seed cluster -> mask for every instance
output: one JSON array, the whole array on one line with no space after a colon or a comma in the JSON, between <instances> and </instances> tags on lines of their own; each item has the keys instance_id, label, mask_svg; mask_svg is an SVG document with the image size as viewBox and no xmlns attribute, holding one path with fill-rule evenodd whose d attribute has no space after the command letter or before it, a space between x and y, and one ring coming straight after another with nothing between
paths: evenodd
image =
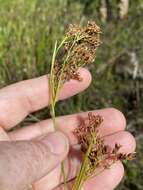
<instances>
[{"instance_id":1,"label":"seed cluster","mask_svg":"<svg viewBox=\"0 0 143 190\"><path fill-rule=\"evenodd\" d=\"M119 160L123 161L124 160L130 160L134 159L135 155L135 153L124 154L119 151L121 147L121 145L117 144L115 144L114 148L109 147L111 146L105 145L103 138L100 136L99 131L99 127L103 121L103 118L99 115L94 115L94 114L90 112L85 120L82 120L79 126L74 130L74 134L77 138L79 143L81 146L81 150L83 153L84 156L87 152L91 144L92 144L88 155L88 159L86 168L85 173L86 173L85 177L89 177L93 175L97 167L109 168L112 164Z\"/></svg>"},{"instance_id":2,"label":"seed cluster","mask_svg":"<svg viewBox=\"0 0 143 190\"><path fill-rule=\"evenodd\" d=\"M82 65L80 64L89 64L93 62L95 58L96 54L96 50L97 48L100 44L100 37L101 29L94 23L96 22L88 22L86 27L84 28L83 29L76 25L70 25L69 30L66 35L66 36L77 40L77 41L75 44L70 56L70 62L71 62L80 66ZM70 41L65 44L65 49L68 50L70 49L71 45L72 45Z\"/></svg>"},{"instance_id":3,"label":"seed cluster","mask_svg":"<svg viewBox=\"0 0 143 190\"><path fill-rule=\"evenodd\" d=\"M61 80L63 83L72 79L81 81L82 80L78 71L79 68L89 64L93 62L95 58L96 54L97 47L100 45L100 37L101 29L97 26L95 22L88 22L86 27L82 28L78 25L70 25L68 30L65 35L66 41L65 39L64 45L62 51L62 56L58 61L57 59L54 68L55 81L56 80L58 80L60 75L61 76Z\"/></svg>"}]
</instances>

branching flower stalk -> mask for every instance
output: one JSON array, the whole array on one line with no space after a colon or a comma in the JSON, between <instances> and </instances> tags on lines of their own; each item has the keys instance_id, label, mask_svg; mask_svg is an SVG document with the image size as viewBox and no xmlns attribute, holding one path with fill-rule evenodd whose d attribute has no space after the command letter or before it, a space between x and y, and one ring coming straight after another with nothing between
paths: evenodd
<instances>
[{"instance_id":1,"label":"branching flower stalk","mask_svg":"<svg viewBox=\"0 0 143 190\"><path fill-rule=\"evenodd\" d=\"M56 103L61 89L65 82L69 81L70 79L74 79L80 81L82 80L78 71L79 68L84 66L93 62L95 58L96 52L97 47L100 45L100 37L99 35L101 32L100 28L94 23L96 22L88 22L87 26L83 28L77 25L70 25L68 30L62 42L58 45L56 41L54 48L51 66L50 78L49 83L51 95L51 114L54 128L56 129L56 125L55 118L56 117L55 110ZM65 190L67 189L66 179L66 175L64 169L64 165L62 162L62 171L64 179L64 184Z\"/></svg>"},{"instance_id":2,"label":"branching flower stalk","mask_svg":"<svg viewBox=\"0 0 143 190\"><path fill-rule=\"evenodd\" d=\"M101 31L95 22L88 22L86 26L82 28L77 25L70 25L68 30L64 38L60 44L56 42L54 47L52 60L51 67L50 78L49 82L51 97L51 114L55 131L57 127L55 119L56 115L55 110L56 103L61 89L65 83L71 79L77 80L80 82L82 79L78 70L83 66L91 64L94 60L96 56L96 51L101 42L100 41L100 37ZM122 154L119 152L121 145L116 144L114 148L112 149L106 145L105 145L103 140L100 136L98 131L99 125L103 122L103 118L99 115L97 116L89 112L87 119L83 120L78 128L74 132L75 136L77 137L78 141L81 146L81 150L83 154L83 160L80 171L75 180L72 190L80 190L82 186L84 181L96 174L96 167L108 168L115 162L118 160L122 160L131 159L134 157L134 154ZM64 163L62 163L61 168L63 176L64 182L64 189L67 190L67 176L64 167Z\"/></svg>"},{"instance_id":3,"label":"branching flower stalk","mask_svg":"<svg viewBox=\"0 0 143 190\"><path fill-rule=\"evenodd\" d=\"M115 144L114 148L109 147L107 144L106 146L102 137L101 137L98 129L103 121L103 118L99 115L95 115L92 113L88 113L88 117L87 118L82 120L82 121L77 129L75 129L74 134L77 138L78 142L81 146L81 150L83 154L83 158L84 160L81 167L80 171L76 179L73 187L72 190L80 190L84 182L88 179L99 174L99 173L96 173L96 169L100 167L101 169L100 173L105 169L107 169L118 160L122 161L126 160L130 160L134 159L135 155L135 153L130 153L126 154L120 153L120 151L121 145L117 144Z\"/></svg>"}]
</instances>

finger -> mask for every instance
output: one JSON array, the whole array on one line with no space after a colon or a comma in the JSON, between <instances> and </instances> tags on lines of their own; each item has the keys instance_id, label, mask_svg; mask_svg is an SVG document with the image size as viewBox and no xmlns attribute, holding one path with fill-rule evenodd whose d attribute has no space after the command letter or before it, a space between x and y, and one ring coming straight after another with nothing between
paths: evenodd
<instances>
[{"instance_id":1,"label":"finger","mask_svg":"<svg viewBox=\"0 0 143 190\"><path fill-rule=\"evenodd\" d=\"M24 81L11 85L0 90L0 120L1 126L5 128L5 129L9 129L16 125L18 123L23 119L30 113L45 107L49 104L49 90L48 79L46 75L41 77L29 80ZM71 81L65 83L63 87L59 96L59 100L65 99L78 93L82 91L88 87L91 81L91 76L88 70L84 69L80 69L80 74L83 79L81 82L74 80L69 80Z\"/></svg>"},{"instance_id":2,"label":"finger","mask_svg":"<svg viewBox=\"0 0 143 190\"><path fill-rule=\"evenodd\" d=\"M113 190L121 181L124 175L124 168L122 163L120 162L118 162L114 164L108 169L105 169L104 172L101 172L100 175L96 176L96 177L91 179L84 184L83 187L84 190L93 190L91 189L100 190Z\"/></svg>"},{"instance_id":3,"label":"finger","mask_svg":"<svg viewBox=\"0 0 143 190\"><path fill-rule=\"evenodd\" d=\"M67 138L60 132L56 132L54 133L50 133L49 135L42 138L36 141L26 141L4 142L0 142L0 184L2 188L2 189L13 190L17 190L27 188L30 184L44 176L58 165L59 165L62 160L65 159L69 149L69 146Z\"/></svg>"},{"instance_id":4,"label":"finger","mask_svg":"<svg viewBox=\"0 0 143 190\"><path fill-rule=\"evenodd\" d=\"M124 175L124 168L122 163L121 162L117 162L111 166L112 167L103 171L105 172L101 172L100 175L96 176L97 177L89 180L90 181L85 182L81 190L112 190L119 184L122 179ZM74 180L68 183L68 188L71 189L72 189L74 182ZM64 190L64 186L62 185L59 186L53 190ZM35 189L38 190L43 190L41 189Z\"/></svg>"},{"instance_id":5,"label":"finger","mask_svg":"<svg viewBox=\"0 0 143 190\"><path fill-rule=\"evenodd\" d=\"M92 111L93 113L98 115L98 114L102 116L104 120L99 129L102 136L108 135L125 129L126 123L126 121L124 115L119 111L113 108L107 108L109 109L104 109ZM9 133L10 138L15 140L19 140L30 139L46 134L54 130L52 123L52 122L49 118L49 120L42 121L34 125L29 126ZM75 114L66 116L58 117L56 119L56 123L58 130L60 130L64 132L69 137L70 141L71 144L75 144L78 142L77 141L73 134L73 130L78 127L80 120L79 118L86 118L88 113L89 112L84 112L86 113Z\"/></svg>"},{"instance_id":6,"label":"finger","mask_svg":"<svg viewBox=\"0 0 143 190\"><path fill-rule=\"evenodd\" d=\"M63 175L61 171L61 165L60 165L53 170L46 176L35 183L33 184L34 190L50 190L54 188L60 184L63 183ZM67 179L68 180L69 180L73 179L76 175L80 167L81 163L81 155L79 151L80 150L75 147L71 147L73 148L71 149L66 160L64 160L64 169Z\"/></svg>"},{"instance_id":7,"label":"finger","mask_svg":"<svg viewBox=\"0 0 143 190\"><path fill-rule=\"evenodd\" d=\"M124 169L122 163L120 162L118 162L113 165L112 165L110 169L106 169L98 175L95 177L89 180L84 184L83 189L87 190L91 190L94 186L95 187L99 190L111 190L115 188L120 182L123 177L124 173ZM106 144L113 148L117 142L119 144L122 146L120 150L121 153L130 153L135 151L136 144L134 139L132 135L130 133L123 131L125 132L120 132L110 136L104 138L104 140L105 144ZM104 182L103 180L104 178ZM97 172L98 174L98 171Z\"/></svg>"},{"instance_id":8,"label":"finger","mask_svg":"<svg viewBox=\"0 0 143 190\"><path fill-rule=\"evenodd\" d=\"M120 151L120 152L125 153L129 153L134 152L135 148L135 141L131 134L127 132L122 131L104 138L105 142L105 144L109 145L110 147L114 147L116 143L120 144L122 147ZM115 177L116 180L109 184L113 187L117 185L115 184L118 184L122 177L121 176L123 175L123 171L122 171L118 169L123 169L121 164L120 161L117 165L119 164L120 166L118 167L115 165L111 167L111 169L106 170L96 177L93 178L86 183L85 186L89 186L90 188L88 189L92 189L94 187L104 187L101 185L106 185L107 181L108 183L108 178L103 178L101 177L108 174L110 177L109 181L113 180L112 179L112 172ZM63 179L61 177L61 170L60 166L59 166L48 175L37 182L34 185L35 190L49 190L54 188L62 183L63 183ZM81 163L81 154L78 153L80 153L79 150L74 147L70 153L70 154L67 161L66 160L65 168L65 172L67 175L68 180L69 180L73 179L76 175L80 167ZM100 185L95 185L99 180L100 184L101 182L104 183L99 186ZM98 168L97 169L97 174L101 169L101 171L104 169ZM95 182L95 184L94 186L91 185L94 184ZM116 173L114 172L115 170L116 172ZM54 180L54 181L52 180L53 178ZM101 188L100 188L101 190L103 189ZM119 170L118 172L116 171Z\"/></svg>"},{"instance_id":9,"label":"finger","mask_svg":"<svg viewBox=\"0 0 143 190\"><path fill-rule=\"evenodd\" d=\"M125 131L121 131L115 134L104 137L104 143L108 145L112 148L114 148L114 147L116 143L121 145L120 151L119 152L125 153L129 153L134 152L134 151L136 147L136 143L134 138L129 132Z\"/></svg>"}]
</instances>

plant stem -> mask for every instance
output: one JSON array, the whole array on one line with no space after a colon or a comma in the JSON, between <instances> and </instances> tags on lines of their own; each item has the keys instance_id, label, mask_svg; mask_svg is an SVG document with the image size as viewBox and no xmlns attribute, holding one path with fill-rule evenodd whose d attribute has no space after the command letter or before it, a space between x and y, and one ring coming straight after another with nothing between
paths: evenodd
<instances>
[{"instance_id":1,"label":"plant stem","mask_svg":"<svg viewBox=\"0 0 143 190\"><path fill-rule=\"evenodd\" d=\"M86 171L88 159L88 156L93 146L94 142L92 139L91 142L86 153L84 157L84 160L83 160L81 168L78 176L77 176L73 187L72 190L80 190L81 187L85 177L86 173L85 174Z\"/></svg>"},{"instance_id":2,"label":"plant stem","mask_svg":"<svg viewBox=\"0 0 143 190\"><path fill-rule=\"evenodd\" d=\"M60 74L59 79L57 84L55 84L54 71L54 66L56 58L56 56L59 50L63 45L68 38L66 37L64 38L58 47L57 46L57 41L55 44L53 53L51 66L50 79L50 84L51 100L51 114L53 122L54 129L56 129L56 122L55 120L56 116L55 111L55 107L58 97L61 86L62 81L62 77L66 66L66 64L68 60L73 47L74 47L75 43L81 39L77 36L74 40L73 43L70 48L64 61L62 65L62 69ZM66 183L67 178L64 167L64 162L61 163L61 168L63 176L64 182L64 190L67 190L67 181Z\"/></svg>"},{"instance_id":3,"label":"plant stem","mask_svg":"<svg viewBox=\"0 0 143 190\"><path fill-rule=\"evenodd\" d=\"M57 46L57 41L55 44L53 54L51 67L50 78L50 84L51 100L51 113L53 124L54 129L56 129L56 117L55 110L56 102L58 95L58 93L55 93L55 88L54 90L55 85L54 76L54 66L57 53L60 48L63 44L65 42L66 38L64 38L64 39L58 47ZM62 162L61 165L61 170L63 175L64 183L64 190L67 190L67 184L66 179L67 179L64 167L64 162Z\"/></svg>"},{"instance_id":4,"label":"plant stem","mask_svg":"<svg viewBox=\"0 0 143 190\"><path fill-rule=\"evenodd\" d=\"M37 122L40 122L41 120L32 114L29 114L29 118L30 117Z\"/></svg>"},{"instance_id":5,"label":"plant stem","mask_svg":"<svg viewBox=\"0 0 143 190\"><path fill-rule=\"evenodd\" d=\"M64 190L68 190L67 183L67 176L65 172L64 163L63 161L61 164L61 170L63 175L64 185Z\"/></svg>"}]
</instances>

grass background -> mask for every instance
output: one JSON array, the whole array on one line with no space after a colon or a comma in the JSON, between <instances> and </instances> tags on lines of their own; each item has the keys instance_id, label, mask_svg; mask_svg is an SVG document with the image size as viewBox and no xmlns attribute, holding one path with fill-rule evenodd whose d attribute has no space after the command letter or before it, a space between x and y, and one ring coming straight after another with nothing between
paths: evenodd
<instances>
[{"instance_id":1,"label":"grass background","mask_svg":"<svg viewBox=\"0 0 143 190\"><path fill-rule=\"evenodd\" d=\"M93 77L92 85L86 91L75 97L60 103L57 108L57 115L68 114L76 112L102 108L105 107L114 107L121 110L125 115L127 119L127 127L137 139L137 158L135 161L125 164L126 174L124 181L116 190L143 190L143 100L143 21L143 0L129 1L129 7L123 18L119 12L125 7L119 8L121 0L40 0L0 0L0 87L22 80L38 76L47 73L49 69L53 46L56 40L61 40L65 29L69 23L84 23L90 20L94 20L99 24L103 31L102 38L103 43L97 53L97 57L94 66L90 67ZM45 109L34 114L40 119L43 119L49 115L49 111ZM33 122L31 118L26 118L25 123Z\"/></svg>"}]
</instances>

